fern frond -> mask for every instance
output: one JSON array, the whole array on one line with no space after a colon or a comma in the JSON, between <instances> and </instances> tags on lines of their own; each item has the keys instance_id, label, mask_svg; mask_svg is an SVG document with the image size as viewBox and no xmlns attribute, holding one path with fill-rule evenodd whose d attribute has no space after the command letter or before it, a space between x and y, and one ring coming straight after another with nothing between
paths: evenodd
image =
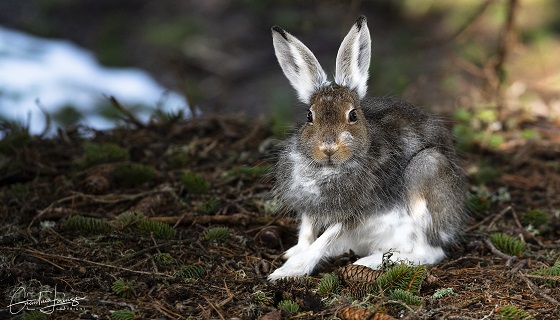
<instances>
[{"instance_id":1,"label":"fern frond","mask_svg":"<svg viewBox=\"0 0 560 320\"><path fill-rule=\"evenodd\" d=\"M193 264L195 265L190 265L183 267L179 270L178 270L176 274L182 277L191 279L195 279L202 278L206 273L206 271L203 266L202 266L198 264Z\"/></svg>"},{"instance_id":2,"label":"fern frond","mask_svg":"<svg viewBox=\"0 0 560 320\"><path fill-rule=\"evenodd\" d=\"M409 306L422 306L424 303L423 299L420 297L411 292L400 289L396 289L391 292L390 297L391 299L399 301Z\"/></svg>"},{"instance_id":3,"label":"fern frond","mask_svg":"<svg viewBox=\"0 0 560 320\"><path fill-rule=\"evenodd\" d=\"M426 267L423 265L417 267L402 263L396 265L392 268L388 269L386 273L378 277L375 282L382 292L390 292L399 289L416 294L420 291L421 284L426 274Z\"/></svg>"},{"instance_id":4,"label":"fern frond","mask_svg":"<svg viewBox=\"0 0 560 320\"><path fill-rule=\"evenodd\" d=\"M525 243L522 241L514 238L506 234L502 233L495 233L490 236L490 240L495 247L499 250L511 256L516 256L524 252L525 248Z\"/></svg>"},{"instance_id":5,"label":"fern frond","mask_svg":"<svg viewBox=\"0 0 560 320\"><path fill-rule=\"evenodd\" d=\"M174 238L175 234L175 230L172 227L165 223L157 221L153 221L148 219L145 219L138 222L136 226L139 232L144 235L148 235L153 234L155 238L160 239L168 240Z\"/></svg>"},{"instance_id":6,"label":"fern frond","mask_svg":"<svg viewBox=\"0 0 560 320\"><path fill-rule=\"evenodd\" d=\"M120 310L116 311L113 311L111 317L114 320L134 320L135 318L134 312L130 310Z\"/></svg>"},{"instance_id":7,"label":"fern frond","mask_svg":"<svg viewBox=\"0 0 560 320\"><path fill-rule=\"evenodd\" d=\"M323 276L318 285L318 289L317 290L320 295L324 297L327 297L338 292L340 289L341 283L339 277L334 273L328 273Z\"/></svg>"},{"instance_id":8,"label":"fern frond","mask_svg":"<svg viewBox=\"0 0 560 320\"><path fill-rule=\"evenodd\" d=\"M137 224L137 223L146 219L145 215L141 212L135 211L125 211L116 217L116 219L115 223L118 229L125 229L129 227Z\"/></svg>"},{"instance_id":9,"label":"fern frond","mask_svg":"<svg viewBox=\"0 0 560 320\"><path fill-rule=\"evenodd\" d=\"M229 229L226 227L215 227L207 230L204 236L206 240L218 242L225 242L229 236Z\"/></svg>"},{"instance_id":10,"label":"fern frond","mask_svg":"<svg viewBox=\"0 0 560 320\"><path fill-rule=\"evenodd\" d=\"M534 318L529 314L525 311L513 305L507 305L499 308L498 313L500 315L501 319L508 320L534 320Z\"/></svg>"},{"instance_id":11,"label":"fern frond","mask_svg":"<svg viewBox=\"0 0 560 320\"><path fill-rule=\"evenodd\" d=\"M133 284L130 282L119 279L114 282L111 288L116 294L124 298L129 298L134 292Z\"/></svg>"},{"instance_id":12,"label":"fern frond","mask_svg":"<svg viewBox=\"0 0 560 320\"><path fill-rule=\"evenodd\" d=\"M549 267L543 267L535 270L531 272L532 275L536 275L549 278L550 279L533 279L537 282L543 283L553 287L557 287L560 286L560 257L553 266Z\"/></svg>"},{"instance_id":13,"label":"fern frond","mask_svg":"<svg viewBox=\"0 0 560 320\"><path fill-rule=\"evenodd\" d=\"M109 232L113 229L107 222L99 219L89 217L85 217L76 215L69 217L63 221L62 225L63 229L73 233L94 235L99 234L104 234Z\"/></svg>"}]
</instances>

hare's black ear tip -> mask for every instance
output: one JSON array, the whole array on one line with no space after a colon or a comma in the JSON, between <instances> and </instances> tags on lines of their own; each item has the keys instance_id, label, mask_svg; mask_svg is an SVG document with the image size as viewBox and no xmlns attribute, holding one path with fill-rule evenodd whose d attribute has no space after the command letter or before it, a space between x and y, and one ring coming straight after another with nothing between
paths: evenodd
<instances>
[{"instance_id":1,"label":"hare's black ear tip","mask_svg":"<svg viewBox=\"0 0 560 320\"><path fill-rule=\"evenodd\" d=\"M357 19L355 23L359 30L360 29L362 28L362 25L367 23L367 20L365 16L364 15L360 15Z\"/></svg>"},{"instance_id":2,"label":"hare's black ear tip","mask_svg":"<svg viewBox=\"0 0 560 320\"><path fill-rule=\"evenodd\" d=\"M287 40L287 38L286 31L281 28L282 27L277 26L273 26L271 29L273 33L275 32L280 34L283 38Z\"/></svg>"}]
</instances>

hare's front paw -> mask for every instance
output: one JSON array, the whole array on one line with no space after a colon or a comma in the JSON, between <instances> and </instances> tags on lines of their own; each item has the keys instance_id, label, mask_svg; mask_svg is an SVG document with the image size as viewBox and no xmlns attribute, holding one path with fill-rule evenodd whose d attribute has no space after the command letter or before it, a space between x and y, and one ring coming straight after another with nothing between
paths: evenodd
<instances>
[{"instance_id":1,"label":"hare's front paw","mask_svg":"<svg viewBox=\"0 0 560 320\"><path fill-rule=\"evenodd\" d=\"M309 246L309 244L304 244L300 242L298 244L292 247L285 252L283 256L284 259L288 259L301 253L305 251Z\"/></svg>"},{"instance_id":2,"label":"hare's front paw","mask_svg":"<svg viewBox=\"0 0 560 320\"><path fill-rule=\"evenodd\" d=\"M275 281L284 278L307 275L312 271L314 265L310 264L308 259L303 255L302 254L296 255L287 260L285 264L281 267L276 270L268 276L268 281Z\"/></svg>"}]
</instances>

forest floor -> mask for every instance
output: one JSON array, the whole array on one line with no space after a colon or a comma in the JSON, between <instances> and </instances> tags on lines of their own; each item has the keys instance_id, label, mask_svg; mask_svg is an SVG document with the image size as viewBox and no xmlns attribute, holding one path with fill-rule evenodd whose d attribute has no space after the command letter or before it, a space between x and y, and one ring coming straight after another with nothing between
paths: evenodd
<instances>
[{"instance_id":1,"label":"forest floor","mask_svg":"<svg viewBox=\"0 0 560 320\"><path fill-rule=\"evenodd\" d=\"M327 262L313 276L273 283L266 281L267 275L282 264L281 253L296 242L297 220L291 213L280 210L270 192L273 181L267 174L274 163L278 140L270 131L270 121L208 115L180 122L172 117L145 125L131 121L128 127L102 132L84 128L62 131L54 138L31 137L14 129L0 144L0 318L47 319L151 319L321 319L325 318L358 319L500 319L558 319L560 315L560 251L560 128L544 119L521 121L518 131L509 132L491 148L476 142L462 148L460 154L472 188L470 200L472 219L465 228L465 238L442 263L422 269L409 268L421 276L410 297L400 298L390 293L393 287L379 285L375 271L343 269L358 258L351 253ZM505 233L513 238L490 240L495 233Z\"/></svg>"}]
</instances>

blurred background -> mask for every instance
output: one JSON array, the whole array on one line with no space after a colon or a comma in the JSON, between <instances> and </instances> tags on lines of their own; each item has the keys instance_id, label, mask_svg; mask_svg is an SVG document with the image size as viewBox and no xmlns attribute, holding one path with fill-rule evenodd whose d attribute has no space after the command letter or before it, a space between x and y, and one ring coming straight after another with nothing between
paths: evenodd
<instances>
[{"instance_id":1,"label":"blurred background","mask_svg":"<svg viewBox=\"0 0 560 320\"><path fill-rule=\"evenodd\" d=\"M360 14L366 14L373 42L369 89L371 95L403 97L429 111L461 120L467 125L455 129L458 135L475 134L468 128L478 125L493 131L503 130L505 126L515 127L528 118L544 117L559 124L560 114L560 2L553 0L473 0L439 1L435 0L315 1L206 0L202 1L152 0L20 0L0 2L0 116L3 122L15 120L28 125L35 132L43 131L46 113L53 120L53 128L64 128L81 123L91 126L110 127L119 113L107 96L113 96L126 109L143 115L145 120L157 108L181 113L187 118L193 113L242 113L250 117L267 116L281 130L305 116L305 109L297 101L274 56L270 31L271 25L280 25L300 39L313 51L328 74L333 74L336 54L343 37ZM32 60L31 66L21 62L24 58ZM58 58L57 51L65 52Z\"/></svg>"}]
</instances>

